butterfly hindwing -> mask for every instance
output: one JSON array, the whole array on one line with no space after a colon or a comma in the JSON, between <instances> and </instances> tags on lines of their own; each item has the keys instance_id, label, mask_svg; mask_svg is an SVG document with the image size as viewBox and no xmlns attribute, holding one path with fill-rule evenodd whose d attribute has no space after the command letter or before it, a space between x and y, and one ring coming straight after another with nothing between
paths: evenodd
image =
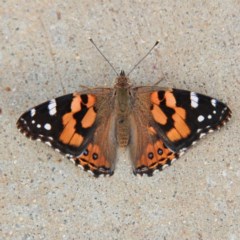
<instances>
[{"instance_id":1,"label":"butterfly hindwing","mask_svg":"<svg viewBox=\"0 0 240 240\"><path fill-rule=\"evenodd\" d=\"M116 156L116 149L117 143L115 133L115 129L116 127L114 114L108 111L108 113L105 113L101 122L105 124L99 124L94 133L93 139L80 156L73 159L77 165L83 166L84 170L90 170L96 177L100 175L113 175L115 166Z\"/></svg>"},{"instance_id":2,"label":"butterfly hindwing","mask_svg":"<svg viewBox=\"0 0 240 240\"><path fill-rule=\"evenodd\" d=\"M90 143L79 157L73 158L74 161L77 166L81 166L85 171L89 171L93 173L95 177L97 177L102 174L105 175L113 175L113 166L111 161L109 161L110 158L106 158L99 145ZM111 160L115 160L113 159L111 157ZM116 149L112 149L113 151ZM116 157L116 155L113 156Z\"/></svg>"},{"instance_id":3,"label":"butterfly hindwing","mask_svg":"<svg viewBox=\"0 0 240 240\"><path fill-rule=\"evenodd\" d=\"M148 176L152 176L153 172L156 170L163 170L166 166L170 166L173 162L175 160L179 157L179 154L174 152L167 147L166 146L159 138L154 144L148 144L145 149L141 157L137 163L136 163L134 171L135 174L141 174L139 175L147 174Z\"/></svg>"}]
</instances>

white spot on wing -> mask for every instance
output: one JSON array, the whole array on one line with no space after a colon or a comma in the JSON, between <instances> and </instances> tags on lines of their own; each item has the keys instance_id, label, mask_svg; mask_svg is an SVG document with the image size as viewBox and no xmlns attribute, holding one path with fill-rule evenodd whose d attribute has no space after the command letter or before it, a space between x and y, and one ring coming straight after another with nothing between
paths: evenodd
<instances>
[{"instance_id":1,"label":"white spot on wing","mask_svg":"<svg viewBox=\"0 0 240 240\"><path fill-rule=\"evenodd\" d=\"M56 114L57 110L56 109L56 101L57 100L53 99L51 100L50 101L48 106L49 112L49 113L51 116Z\"/></svg>"},{"instance_id":2,"label":"white spot on wing","mask_svg":"<svg viewBox=\"0 0 240 240\"><path fill-rule=\"evenodd\" d=\"M181 157L185 152L186 151L182 151L179 153L179 157Z\"/></svg>"},{"instance_id":3,"label":"white spot on wing","mask_svg":"<svg viewBox=\"0 0 240 240\"><path fill-rule=\"evenodd\" d=\"M208 119L211 119L213 117L210 115L208 115Z\"/></svg>"},{"instance_id":4,"label":"white spot on wing","mask_svg":"<svg viewBox=\"0 0 240 240\"><path fill-rule=\"evenodd\" d=\"M21 120L24 124L28 123L24 120L26 119L20 118L20 122Z\"/></svg>"},{"instance_id":5,"label":"white spot on wing","mask_svg":"<svg viewBox=\"0 0 240 240\"><path fill-rule=\"evenodd\" d=\"M196 93L195 92L191 92L190 95L191 102L191 106L194 108L197 108L198 106L198 101L199 99Z\"/></svg>"},{"instance_id":6,"label":"white spot on wing","mask_svg":"<svg viewBox=\"0 0 240 240\"><path fill-rule=\"evenodd\" d=\"M192 145L195 145L197 142L198 141L194 141L193 140Z\"/></svg>"},{"instance_id":7,"label":"white spot on wing","mask_svg":"<svg viewBox=\"0 0 240 240\"><path fill-rule=\"evenodd\" d=\"M41 125L39 124L37 124L37 128L41 128Z\"/></svg>"},{"instance_id":8,"label":"white spot on wing","mask_svg":"<svg viewBox=\"0 0 240 240\"><path fill-rule=\"evenodd\" d=\"M88 170L86 171L92 175L94 175L94 173L90 170Z\"/></svg>"},{"instance_id":9,"label":"white spot on wing","mask_svg":"<svg viewBox=\"0 0 240 240\"><path fill-rule=\"evenodd\" d=\"M204 120L204 116L200 115L198 117L198 122L202 122Z\"/></svg>"},{"instance_id":10,"label":"white spot on wing","mask_svg":"<svg viewBox=\"0 0 240 240\"><path fill-rule=\"evenodd\" d=\"M217 103L216 99L211 99L211 103L213 107L216 107L216 103Z\"/></svg>"},{"instance_id":11,"label":"white spot on wing","mask_svg":"<svg viewBox=\"0 0 240 240\"><path fill-rule=\"evenodd\" d=\"M53 145L49 142L47 141L44 143L48 145L48 146L52 146Z\"/></svg>"},{"instance_id":12,"label":"white spot on wing","mask_svg":"<svg viewBox=\"0 0 240 240\"><path fill-rule=\"evenodd\" d=\"M207 134L205 133L201 133L199 137L200 138L201 138Z\"/></svg>"},{"instance_id":13,"label":"white spot on wing","mask_svg":"<svg viewBox=\"0 0 240 240\"><path fill-rule=\"evenodd\" d=\"M174 163L177 159L178 158L174 158L173 160L172 158L171 164Z\"/></svg>"},{"instance_id":14,"label":"white spot on wing","mask_svg":"<svg viewBox=\"0 0 240 240\"><path fill-rule=\"evenodd\" d=\"M72 158L68 159L73 163L75 163L75 160Z\"/></svg>"},{"instance_id":15,"label":"white spot on wing","mask_svg":"<svg viewBox=\"0 0 240 240\"><path fill-rule=\"evenodd\" d=\"M56 112L56 108L52 108L54 109L49 110L49 114L52 116L56 114L57 110Z\"/></svg>"},{"instance_id":16,"label":"white spot on wing","mask_svg":"<svg viewBox=\"0 0 240 240\"><path fill-rule=\"evenodd\" d=\"M30 114L32 118L36 113L36 109L34 108L30 110Z\"/></svg>"},{"instance_id":17,"label":"white spot on wing","mask_svg":"<svg viewBox=\"0 0 240 240\"><path fill-rule=\"evenodd\" d=\"M198 103L197 102L191 101L191 105L193 108L197 108L198 107Z\"/></svg>"},{"instance_id":18,"label":"white spot on wing","mask_svg":"<svg viewBox=\"0 0 240 240\"><path fill-rule=\"evenodd\" d=\"M166 164L162 166L162 170L163 170L169 166L170 165Z\"/></svg>"},{"instance_id":19,"label":"white spot on wing","mask_svg":"<svg viewBox=\"0 0 240 240\"><path fill-rule=\"evenodd\" d=\"M84 170L84 167L82 165L78 164L78 167L83 170Z\"/></svg>"},{"instance_id":20,"label":"white spot on wing","mask_svg":"<svg viewBox=\"0 0 240 240\"><path fill-rule=\"evenodd\" d=\"M51 130L51 125L48 123L47 122L44 126L45 129L47 130Z\"/></svg>"}]
</instances>

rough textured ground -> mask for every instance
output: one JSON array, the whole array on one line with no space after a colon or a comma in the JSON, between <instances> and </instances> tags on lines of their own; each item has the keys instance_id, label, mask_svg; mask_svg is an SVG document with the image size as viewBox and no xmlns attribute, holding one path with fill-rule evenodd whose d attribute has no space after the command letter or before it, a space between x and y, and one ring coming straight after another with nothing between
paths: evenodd
<instances>
[{"instance_id":1,"label":"rough textured ground","mask_svg":"<svg viewBox=\"0 0 240 240\"><path fill-rule=\"evenodd\" d=\"M239 1L173 1L123 1L47 1L1 0L0 5L0 184L0 239L186 239L222 239L237 240L240 235L240 187L240 163L239 159L240 133L239 123L240 115L240 66L240 8ZM153 44L159 38L160 44L153 52L131 75L132 83L138 85L154 83L164 75L165 79L161 85L193 90L213 96L227 102L233 112L232 120L220 131L209 135L190 150L171 167L151 178L146 177L140 178L133 176L127 151L119 151L117 168L113 177L96 179L81 171L66 159L42 143L29 141L17 131L15 124L20 114L35 105L64 93L79 90L81 84L92 87L101 86L113 86L116 75L87 39L91 36L119 72L122 69L128 71Z\"/></svg>"}]
</instances>

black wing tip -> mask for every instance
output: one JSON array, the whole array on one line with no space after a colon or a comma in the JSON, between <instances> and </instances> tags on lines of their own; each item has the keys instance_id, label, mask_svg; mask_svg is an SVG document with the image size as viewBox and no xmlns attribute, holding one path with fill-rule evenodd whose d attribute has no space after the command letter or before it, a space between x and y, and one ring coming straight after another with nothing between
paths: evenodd
<instances>
[{"instance_id":1,"label":"black wing tip","mask_svg":"<svg viewBox=\"0 0 240 240\"><path fill-rule=\"evenodd\" d=\"M21 116L16 123L17 130L18 128L20 132L28 138L33 139L31 140L36 140L37 137L32 134L27 124L26 120L24 120Z\"/></svg>"},{"instance_id":2,"label":"black wing tip","mask_svg":"<svg viewBox=\"0 0 240 240\"><path fill-rule=\"evenodd\" d=\"M226 123L230 120L232 116L232 112L230 108L226 106L226 108L225 108L221 124L223 124L221 126L225 125L225 123Z\"/></svg>"},{"instance_id":3,"label":"black wing tip","mask_svg":"<svg viewBox=\"0 0 240 240\"><path fill-rule=\"evenodd\" d=\"M232 116L232 112L228 106L224 104L225 106L225 107L222 111L222 113L220 121L215 126L210 129L214 130L218 130L222 127L228 122L229 122Z\"/></svg>"}]
</instances>

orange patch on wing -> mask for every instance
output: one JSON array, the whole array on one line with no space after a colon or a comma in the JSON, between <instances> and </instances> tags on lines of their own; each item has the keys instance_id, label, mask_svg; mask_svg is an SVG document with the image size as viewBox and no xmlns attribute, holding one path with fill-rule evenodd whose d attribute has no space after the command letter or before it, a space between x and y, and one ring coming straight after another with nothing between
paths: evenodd
<instances>
[{"instance_id":1,"label":"orange patch on wing","mask_svg":"<svg viewBox=\"0 0 240 240\"><path fill-rule=\"evenodd\" d=\"M174 142L175 141L177 141L181 139L182 137L181 136L175 128L173 128L167 132L167 136L170 140Z\"/></svg>"},{"instance_id":2,"label":"orange patch on wing","mask_svg":"<svg viewBox=\"0 0 240 240\"><path fill-rule=\"evenodd\" d=\"M93 107L96 101L96 97L93 95L89 94L87 95L88 97L88 101L86 105L88 108L92 107L92 105Z\"/></svg>"},{"instance_id":3,"label":"orange patch on wing","mask_svg":"<svg viewBox=\"0 0 240 240\"><path fill-rule=\"evenodd\" d=\"M71 112L68 113L66 113L62 118L62 122L64 126L68 124L68 122L72 121L70 120L73 119L73 113Z\"/></svg>"},{"instance_id":4,"label":"orange patch on wing","mask_svg":"<svg viewBox=\"0 0 240 240\"><path fill-rule=\"evenodd\" d=\"M186 113L185 109L184 109L180 107L176 107L175 109L174 107L175 112L183 119L186 119Z\"/></svg>"},{"instance_id":5,"label":"orange patch on wing","mask_svg":"<svg viewBox=\"0 0 240 240\"><path fill-rule=\"evenodd\" d=\"M137 168L140 167L144 166L148 166L148 162L146 156L143 154L140 159L136 165Z\"/></svg>"},{"instance_id":6,"label":"orange patch on wing","mask_svg":"<svg viewBox=\"0 0 240 240\"><path fill-rule=\"evenodd\" d=\"M77 147L81 145L83 141L84 138L82 137L83 136L77 133L75 133L71 139L69 143L69 144L74 146Z\"/></svg>"},{"instance_id":7,"label":"orange patch on wing","mask_svg":"<svg viewBox=\"0 0 240 240\"><path fill-rule=\"evenodd\" d=\"M81 110L81 100L80 95L75 95L75 96L72 101L71 106L72 113L73 112L77 112Z\"/></svg>"},{"instance_id":8,"label":"orange patch on wing","mask_svg":"<svg viewBox=\"0 0 240 240\"><path fill-rule=\"evenodd\" d=\"M161 148L159 149L165 150L163 149L165 149L163 145L163 142L159 140L155 142L154 147L156 149ZM163 150L163 154L164 154L164 152Z\"/></svg>"},{"instance_id":9,"label":"orange patch on wing","mask_svg":"<svg viewBox=\"0 0 240 240\"><path fill-rule=\"evenodd\" d=\"M64 144L68 144L73 136L75 132L75 130L76 120L72 118L67 124L64 128L59 138Z\"/></svg>"},{"instance_id":10,"label":"orange patch on wing","mask_svg":"<svg viewBox=\"0 0 240 240\"><path fill-rule=\"evenodd\" d=\"M155 130L151 125L149 128L148 126L148 133L151 135L156 135L157 134Z\"/></svg>"},{"instance_id":11,"label":"orange patch on wing","mask_svg":"<svg viewBox=\"0 0 240 240\"><path fill-rule=\"evenodd\" d=\"M162 166L166 164L169 160L173 160L175 158L175 154L168 148L165 146L161 140L157 140L152 146L152 144L148 144L144 152L141 157L138 161L136 165L136 169L137 168L145 167L149 169L153 169L158 168L156 167L160 165ZM153 153L153 157L151 160L149 157L148 153ZM159 155L158 151L162 151L161 155L160 153Z\"/></svg>"},{"instance_id":12,"label":"orange patch on wing","mask_svg":"<svg viewBox=\"0 0 240 240\"><path fill-rule=\"evenodd\" d=\"M153 108L151 111L153 116L153 117L155 121L162 125L165 125L167 122L167 117L163 111L156 105L154 103Z\"/></svg>"},{"instance_id":13,"label":"orange patch on wing","mask_svg":"<svg viewBox=\"0 0 240 240\"><path fill-rule=\"evenodd\" d=\"M99 146L95 144L96 145L93 145L92 151L91 155L92 154L96 153L98 155L98 159L94 160L92 155L91 158L91 159L97 167L103 166L108 168L109 166L110 168L110 165L108 161L107 162L104 156L101 151L100 147Z\"/></svg>"},{"instance_id":14,"label":"orange patch on wing","mask_svg":"<svg viewBox=\"0 0 240 240\"><path fill-rule=\"evenodd\" d=\"M166 102L166 106L173 108L176 106L176 100L172 92L168 91L166 91L165 96Z\"/></svg>"},{"instance_id":15,"label":"orange patch on wing","mask_svg":"<svg viewBox=\"0 0 240 240\"><path fill-rule=\"evenodd\" d=\"M174 121L174 125L179 134L184 138L186 138L190 133L191 132L189 128L185 122L179 115L175 113L172 117Z\"/></svg>"},{"instance_id":16,"label":"orange patch on wing","mask_svg":"<svg viewBox=\"0 0 240 240\"><path fill-rule=\"evenodd\" d=\"M152 103L157 104L155 105L159 105L161 101L158 96L158 92L156 91L152 93L150 97Z\"/></svg>"},{"instance_id":17,"label":"orange patch on wing","mask_svg":"<svg viewBox=\"0 0 240 240\"><path fill-rule=\"evenodd\" d=\"M99 167L105 166L103 167L107 168L110 168L111 166L109 162L110 161L107 161L105 157L101 154L99 152L99 159L95 160L92 161L95 161L95 165Z\"/></svg>"},{"instance_id":18,"label":"orange patch on wing","mask_svg":"<svg viewBox=\"0 0 240 240\"><path fill-rule=\"evenodd\" d=\"M101 154L100 148L99 146L95 144L96 145L89 144L87 148L88 152L88 154L86 157L83 153L79 158L79 160L84 162L83 166L84 165L88 165L89 166L91 170L95 170L103 166L107 168L110 168L111 166L109 162L110 161L107 161L103 154ZM93 154L97 154L98 156L98 158L97 159L93 159Z\"/></svg>"},{"instance_id":19,"label":"orange patch on wing","mask_svg":"<svg viewBox=\"0 0 240 240\"><path fill-rule=\"evenodd\" d=\"M154 147L156 149L161 149L162 151L161 158L166 157L167 157L168 152L170 152L170 150L164 146L162 141L160 140L159 140L155 142Z\"/></svg>"},{"instance_id":20,"label":"orange patch on wing","mask_svg":"<svg viewBox=\"0 0 240 240\"><path fill-rule=\"evenodd\" d=\"M87 148L89 152L91 152L93 147L94 146L90 143Z\"/></svg>"},{"instance_id":21,"label":"orange patch on wing","mask_svg":"<svg viewBox=\"0 0 240 240\"><path fill-rule=\"evenodd\" d=\"M155 152L154 148L152 144L148 144L146 150L147 155L149 152L155 153L153 152Z\"/></svg>"},{"instance_id":22,"label":"orange patch on wing","mask_svg":"<svg viewBox=\"0 0 240 240\"><path fill-rule=\"evenodd\" d=\"M91 108L89 108L87 112L83 118L81 122L83 128L87 128L92 126L95 121L96 117L96 113L93 108L92 106Z\"/></svg>"},{"instance_id":23,"label":"orange patch on wing","mask_svg":"<svg viewBox=\"0 0 240 240\"><path fill-rule=\"evenodd\" d=\"M100 150L99 146L95 144L94 146L93 144L92 152L95 153L99 154Z\"/></svg>"},{"instance_id":24,"label":"orange patch on wing","mask_svg":"<svg viewBox=\"0 0 240 240\"><path fill-rule=\"evenodd\" d=\"M154 145L155 149L161 149L162 151L162 153L159 158L160 159L162 160L160 162L159 160L157 161L163 165L166 164L166 163L169 158L170 160L172 155L169 154L172 153L173 155L173 153L170 149L163 145L163 142L160 140L158 140Z\"/></svg>"},{"instance_id":25,"label":"orange patch on wing","mask_svg":"<svg viewBox=\"0 0 240 240\"><path fill-rule=\"evenodd\" d=\"M144 167L142 166L149 167L152 163L153 162L157 160L154 158L156 158L154 146L152 144L148 144L141 157L138 161L138 163L136 165L137 169L139 167ZM153 158L151 159L148 158L148 154L151 153L153 154Z\"/></svg>"}]
</instances>

